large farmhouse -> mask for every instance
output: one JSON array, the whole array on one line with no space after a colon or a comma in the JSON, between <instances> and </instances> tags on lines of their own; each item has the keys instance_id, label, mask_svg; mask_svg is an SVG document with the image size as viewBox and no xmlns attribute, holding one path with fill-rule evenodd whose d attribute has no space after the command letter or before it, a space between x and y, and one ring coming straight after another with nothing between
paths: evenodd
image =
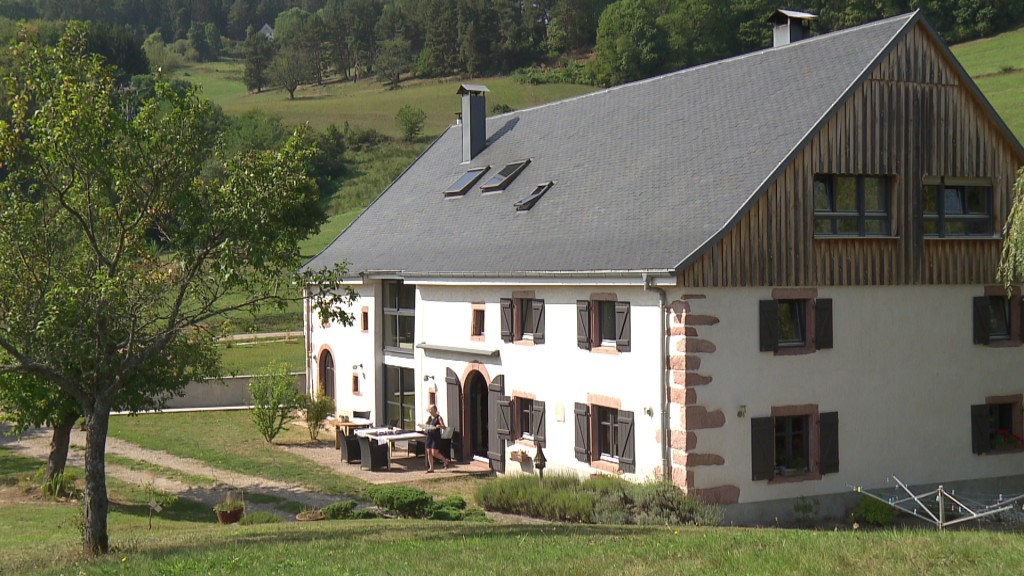
<instances>
[{"instance_id":1,"label":"large farmhouse","mask_svg":"<svg viewBox=\"0 0 1024 576\"><path fill-rule=\"evenodd\" d=\"M1024 163L1024 150L919 12L821 36L807 37L806 13L777 12L776 47L543 106L485 118L486 87L463 85L461 121L442 134L338 239L307 265L314 269L346 261L358 298L351 327L323 323L306 308L310 392L334 396L339 412L370 411L375 422L412 428L433 402L456 431L457 457L486 460L497 473L532 473L536 448L542 445L548 471L619 474L631 479L667 478L688 492L725 505L734 518L791 510L796 497L838 503L851 486L877 487L890 473L914 484L969 482L1006 491L1024 481L1024 450L1021 445L1024 357L1021 295L997 286L996 273L1016 170Z\"/></svg>"}]
</instances>

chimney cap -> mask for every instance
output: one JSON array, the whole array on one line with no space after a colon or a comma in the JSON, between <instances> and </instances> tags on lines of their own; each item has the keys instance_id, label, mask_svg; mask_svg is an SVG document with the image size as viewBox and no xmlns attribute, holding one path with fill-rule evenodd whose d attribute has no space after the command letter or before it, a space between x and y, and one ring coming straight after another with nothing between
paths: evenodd
<instances>
[{"instance_id":1,"label":"chimney cap","mask_svg":"<svg viewBox=\"0 0 1024 576\"><path fill-rule=\"evenodd\" d=\"M473 94L477 94L487 92L489 92L489 90L485 85L464 84L460 86L457 92L458 95Z\"/></svg>"},{"instance_id":2,"label":"chimney cap","mask_svg":"<svg viewBox=\"0 0 1024 576\"><path fill-rule=\"evenodd\" d=\"M816 20L818 16L810 13L785 9L778 9L769 17L768 21L781 24L791 19L796 20Z\"/></svg>"}]
</instances>

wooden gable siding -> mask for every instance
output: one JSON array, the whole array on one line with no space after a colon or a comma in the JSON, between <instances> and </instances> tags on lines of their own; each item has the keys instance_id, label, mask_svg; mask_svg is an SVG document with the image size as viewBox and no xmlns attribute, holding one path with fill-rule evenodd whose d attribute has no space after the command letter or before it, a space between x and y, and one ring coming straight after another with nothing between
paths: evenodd
<instances>
[{"instance_id":1,"label":"wooden gable siding","mask_svg":"<svg viewBox=\"0 0 1024 576\"><path fill-rule=\"evenodd\" d=\"M680 275L680 285L696 287L753 286L942 284L993 283L1001 246L999 239L924 239L921 231L920 207L923 176L937 176L990 179L993 186L994 229L1000 231L1008 213L1015 171L1021 159L947 60L942 51L920 23L908 33L731 230ZM886 175L891 177L891 237L814 238L813 181L815 174Z\"/></svg>"}]
</instances>

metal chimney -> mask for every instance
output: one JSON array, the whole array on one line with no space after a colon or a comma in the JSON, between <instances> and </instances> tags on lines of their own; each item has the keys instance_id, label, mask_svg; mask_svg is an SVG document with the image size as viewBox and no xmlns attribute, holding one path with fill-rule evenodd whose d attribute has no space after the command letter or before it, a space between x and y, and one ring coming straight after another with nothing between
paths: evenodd
<instances>
[{"instance_id":1,"label":"metal chimney","mask_svg":"<svg viewBox=\"0 0 1024 576\"><path fill-rule=\"evenodd\" d=\"M486 116L485 93L490 90L484 85L468 85L461 85L457 93L462 96L462 111L461 116L463 144L463 162L469 162L484 149L486 142Z\"/></svg>"},{"instance_id":2,"label":"metal chimney","mask_svg":"<svg viewBox=\"0 0 1024 576\"><path fill-rule=\"evenodd\" d=\"M769 19L774 25L774 46L778 47L797 42L810 37L810 22L816 20L817 16L809 13L782 9L777 9Z\"/></svg>"}]
</instances>

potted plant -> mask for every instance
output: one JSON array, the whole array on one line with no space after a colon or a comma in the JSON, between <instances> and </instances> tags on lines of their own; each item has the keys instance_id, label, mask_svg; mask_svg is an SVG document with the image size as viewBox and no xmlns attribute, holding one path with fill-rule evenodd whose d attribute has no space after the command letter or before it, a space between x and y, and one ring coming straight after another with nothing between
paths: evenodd
<instances>
[{"instance_id":1,"label":"potted plant","mask_svg":"<svg viewBox=\"0 0 1024 576\"><path fill-rule=\"evenodd\" d=\"M219 503L214 507L214 511L220 523L225 524L230 524L238 522L244 514L244 501L236 498L230 493L224 501Z\"/></svg>"}]
</instances>

